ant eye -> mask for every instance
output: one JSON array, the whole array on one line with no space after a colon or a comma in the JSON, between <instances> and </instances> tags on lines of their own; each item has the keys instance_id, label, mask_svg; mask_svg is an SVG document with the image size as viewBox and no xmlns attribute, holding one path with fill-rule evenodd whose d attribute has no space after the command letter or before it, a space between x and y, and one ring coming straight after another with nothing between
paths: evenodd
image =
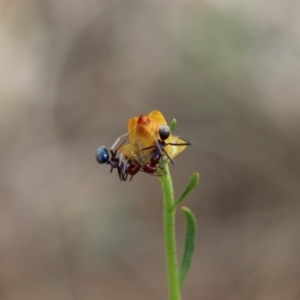
<instances>
[{"instance_id":1,"label":"ant eye","mask_svg":"<svg viewBox=\"0 0 300 300\"><path fill-rule=\"evenodd\" d=\"M109 153L107 149L103 146L99 148L98 148L96 152L96 158L98 162L98 163L103 164L108 162L109 160Z\"/></svg>"},{"instance_id":2,"label":"ant eye","mask_svg":"<svg viewBox=\"0 0 300 300\"><path fill-rule=\"evenodd\" d=\"M167 125L163 125L159 127L159 135L162 140L166 140L170 135L170 129Z\"/></svg>"}]
</instances>

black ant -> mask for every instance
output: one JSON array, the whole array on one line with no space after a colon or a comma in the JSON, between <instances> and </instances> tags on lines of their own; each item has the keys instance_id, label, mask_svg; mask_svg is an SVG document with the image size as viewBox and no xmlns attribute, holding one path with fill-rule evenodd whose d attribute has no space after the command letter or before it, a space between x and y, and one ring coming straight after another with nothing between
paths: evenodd
<instances>
[{"instance_id":1,"label":"black ant","mask_svg":"<svg viewBox=\"0 0 300 300\"><path fill-rule=\"evenodd\" d=\"M106 147L102 146L103 147L98 148L96 152L96 158L99 164L109 164L111 167L111 173L115 167L118 171L118 174L121 181L126 181L128 177L128 175L131 175L130 181L133 177L140 169L140 165L135 159L131 159L126 161L122 155L120 157L116 157L117 153L117 150L122 146L119 146L114 152L111 148L110 152L111 154L111 159L109 153Z\"/></svg>"},{"instance_id":2,"label":"black ant","mask_svg":"<svg viewBox=\"0 0 300 300\"><path fill-rule=\"evenodd\" d=\"M159 133L160 139L156 141L156 145L147 147L142 149L143 150L147 150L152 148L156 148L151 151L149 155L151 156L150 161L150 163L145 163L143 166L143 171L151 174L156 172L158 167L160 167L160 163L162 162L163 154L165 154L174 166L176 166L175 162L165 150L165 147L169 145L176 146L192 145L192 143L188 141L184 140L185 143L167 143L165 142L170 135L171 133L170 129L167 125L163 125L159 127Z\"/></svg>"},{"instance_id":3,"label":"black ant","mask_svg":"<svg viewBox=\"0 0 300 300\"><path fill-rule=\"evenodd\" d=\"M111 159L109 153L106 147L102 146L96 150L96 158L99 164L110 164L111 168L111 172L110 170L111 173L115 167L118 171L118 174L121 181L122 181L123 177L123 171L122 171L124 167L123 163L120 159L116 157L117 151L110 150L111 154Z\"/></svg>"},{"instance_id":4,"label":"black ant","mask_svg":"<svg viewBox=\"0 0 300 300\"><path fill-rule=\"evenodd\" d=\"M143 150L147 150L153 148L154 148L150 153L148 156L150 156L150 162L144 163L141 167L141 171L153 175L157 172L158 168L163 169L161 165L162 160L163 158L163 154L165 154L175 167L175 163L168 153L164 150L167 145L178 146L188 145L192 145L192 143L185 140L184 139L185 143L166 143L165 140L170 136L171 132L169 127L165 125L163 125L159 127L159 133L160 139L156 141L156 145L147 147L142 149Z\"/></svg>"},{"instance_id":5,"label":"black ant","mask_svg":"<svg viewBox=\"0 0 300 300\"><path fill-rule=\"evenodd\" d=\"M139 172L141 168L141 166L139 162L135 159L130 159L126 162L126 166L125 168L123 177L123 181L126 181L129 174L130 175L131 175L130 181L132 180L133 176Z\"/></svg>"},{"instance_id":6,"label":"black ant","mask_svg":"<svg viewBox=\"0 0 300 300\"><path fill-rule=\"evenodd\" d=\"M146 150L154 148L148 155L150 158L150 162L145 163L141 163L135 158L129 158L125 157L121 153L120 157L116 157L118 149L124 144L126 140L114 151L112 150L116 145L120 139L129 134L126 134L118 138L110 150L111 154L111 158L109 157L109 153L107 149L103 146L96 150L96 157L97 161L101 164L105 163L110 164L111 168L111 173L114 168L118 169L118 174L121 181L126 181L129 175L131 175L130 182L134 175L141 171L153 175L157 172L158 168L163 169L161 165L164 153L175 167L176 166L175 162L165 150L165 147L169 145L174 146L192 145L192 143L185 140L184 139L185 143L166 143L165 141L171 135L170 129L167 125L163 125L159 127L159 133L160 139L156 140L156 145L151 146L141 149Z\"/></svg>"}]
</instances>

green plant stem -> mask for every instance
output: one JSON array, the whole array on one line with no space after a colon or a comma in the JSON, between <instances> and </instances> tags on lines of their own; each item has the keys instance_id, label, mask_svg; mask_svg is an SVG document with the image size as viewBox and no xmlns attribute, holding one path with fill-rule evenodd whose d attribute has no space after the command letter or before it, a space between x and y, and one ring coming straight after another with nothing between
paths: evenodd
<instances>
[{"instance_id":1,"label":"green plant stem","mask_svg":"<svg viewBox=\"0 0 300 300\"><path fill-rule=\"evenodd\" d=\"M159 178L161 182L163 194L164 212L163 216L164 218L164 228L165 244L166 252L167 268L169 287L169 300L181 300L180 288L179 283L178 277L177 258L176 250L175 227L175 209L173 211L174 201L173 187L168 165L166 163L164 169L160 174Z\"/></svg>"}]
</instances>

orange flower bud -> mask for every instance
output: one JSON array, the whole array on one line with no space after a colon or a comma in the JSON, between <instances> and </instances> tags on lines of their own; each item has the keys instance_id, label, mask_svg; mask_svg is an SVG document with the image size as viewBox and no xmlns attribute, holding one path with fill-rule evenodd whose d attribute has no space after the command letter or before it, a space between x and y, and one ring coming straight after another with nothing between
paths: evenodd
<instances>
[{"instance_id":1,"label":"orange flower bud","mask_svg":"<svg viewBox=\"0 0 300 300\"><path fill-rule=\"evenodd\" d=\"M152 146L156 146L157 142L160 138L159 133L159 127L162 125L168 125L164 117L160 111L156 110L150 112L148 116L142 115L139 118L135 117L131 118L128 122L128 126L129 144L124 144L119 148L119 152L129 159L134 158L143 163L148 162L150 159L149 154L153 149L142 150L145 148L148 148ZM183 151L186 147L186 145L168 145L164 148L171 158L176 156ZM178 137L171 134L165 141L167 143L171 143L176 144L185 142Z\"/></svg>"}]
</instances>

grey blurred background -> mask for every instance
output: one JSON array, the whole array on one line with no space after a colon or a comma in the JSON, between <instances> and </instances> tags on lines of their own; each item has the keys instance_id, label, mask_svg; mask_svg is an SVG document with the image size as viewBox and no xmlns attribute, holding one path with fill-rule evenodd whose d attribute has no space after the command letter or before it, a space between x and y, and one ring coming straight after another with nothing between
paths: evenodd
<instances>
[{"instance_id":1,"label":"grey blurred background","mask_svg":"<svg viewBox=\"0 0 300 300\"><path fill-rule=\"evenodd\" d=\"M198 238L195 258L183 291L183 298L189 300L250 299L265 300L300 299L300 205L299 200L300 184L300 134L300 36L299 1L259 1L241 2L236 0L192 1L141 1L1 0L0 5L0 144L0 300L7 300L70 300L119 299L138 300L168 299L163 243L161 190L157 178L140 173L130 182L120 182L116 172L110 174L108 166L96 164L95 151L101 144L110 147L117 137L126 132L128 118L160 109L168 121L175 117L178 121L176 133L195 144L176 158L177 168L171 166L176 194L180 193L195 170L201 173L201 184L185 203L194 211L198 219ZM179 212L177 222L178 245L181 250L184 234L184 220Z\"/></svg>"}]
</instances>

